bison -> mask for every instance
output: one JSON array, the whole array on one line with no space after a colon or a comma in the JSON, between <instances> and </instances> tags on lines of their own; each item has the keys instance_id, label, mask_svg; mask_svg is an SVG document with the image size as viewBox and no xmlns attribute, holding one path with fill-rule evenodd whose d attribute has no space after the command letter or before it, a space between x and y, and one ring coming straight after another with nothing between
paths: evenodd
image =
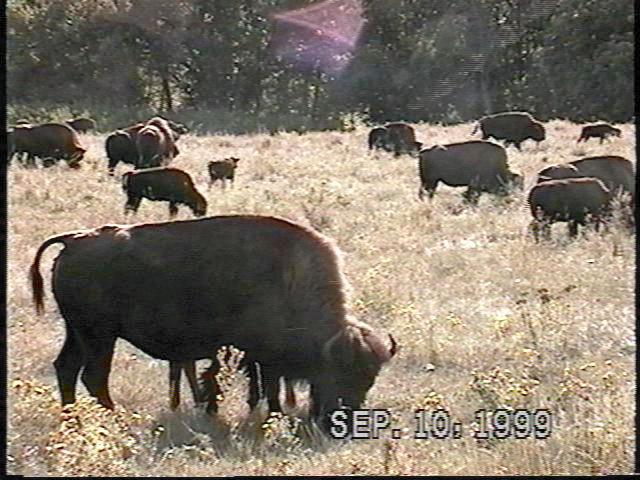
<instances>
[{"instance_id":1,"label":"bison","mask_svg":"<svg viewBox=\"0 0 640 480\"><path fill-rule=\"evenodd\" d=\"M154 158L151 166L159 166L167 163L180 153L174 142L180 137L179 131L184 131L185 127L180 124L166 121L160 117L155 117L147 122L140 122L131 126L117 130L108 136L105 144L108 160L108 169L109 175L113 175L116 167L119 162L130 164L137 168L146 168L144 163L139 162L140 155L137 144L138 136L141 130L150 124L164 132L164 135L157 134L157 141L162 142L167 146L167 138L170 139L169 151L164 151L160 152L162 159Z\"/></svg>"},{"instance_id":2,"label":"bison","mask_svg":"<svg viewBox=\"0 0 640 480\"><path fill-rule=\"evenodd\" d=\"M550 238L550 225L555 222L562 221L568 222L569 235L574 238L578 232L578 224L585 225L589 214L594 219L596 231L608 211L609 195L609 190L600 180L592 177L583 177L558 180L549 180L536 184L531 190L528 197L529 206L534 219L530 226L537 243L541 230L544 237Z\"/></svg>"},{"instance_id":3,"label":"bison","mask_svg":"<svg viewBox=\"0 0 640 480\"><path fill-rule=\"evenodd\" d=\"M558 179L584 177L592 177L600 179L609 190L612 198L622 193L630 194L631 204L635 204L635 176L633 163L624 157L616 156L594 156L575 160L565 164L552 165L538 172L538 183L550 179Z\"/></svg>"},{"instance_id":4,"label":"bison","mask_svg":"<svg viewBox=\"0 0 640 480\"><path fill-rule=\"evenodd\" d=\"M65 159L71 168L78 168L86 150L80 143L78 135L72 128L65 124L55 123L49 123L40 125L19 125L14 127L12 137L14 153L27 155L27 164L34 165L36 156L42 158Z\"/></svg>"},{"instance_id":5,"label":"bison","mask_svg":"<svg viewBox=\"0 0 640 480\"><path fill-rule=\"evenodd\" d=\"M35 310L42 315L44 290L40 267L41 254L51 245L61 243L65 247L55 260L52 272L52 290L66 325L66 340L54 364L63 405L75 402L76 381L81 368L83 383L100 404L108 408L114 407L108 388L108 380L116 339L123 338L152 357L173 362L187 362L208 357L221 346L234 345L263 367L263 378L266 384L280 377L310 382L311 416L327 427L327 414L340 406L359 408L383 365L394 356L397 346L392 336L389 345L369 325L348 316L345 286L338 252L329 239L310 229L280 218L246 215L230 215L194 220L121 226L107 225L91 230L69 232L48 238L39 247L29 270Z\"/></svg>"},{"instance_id":6,"label":"bison","mask_svg":"<svg viewBox=\"0 0 640 480\"><path fill-rule=\"evenodd\" d=\"M387 123L385 127L387 130L387 142L392 145L395 156L399 156L402 153L408 153L413 154L419 152L423 144L415 140L415 130L408 124L401 122Z\"/></svg>"},{"instance_id":7,"label":"bison","mask_svg":"<svg viewBox=\"0 0 640 480\"><path fill-rule=\"evenodd\" d=\"M233 185L235 173L239 159L234 157L230 157L220 161L210 161L207 166L210 179L209 184L210 189L213 183L219 180L222 182L223 187L225 187L227 178Z\"/></svg>"},{"instance_id":8,"label":"bison","mask_svg":"<svg viewBox=\"0 0 640 480\"><path fill-rule=\"evenodd\" d=\"M599 124L588 125L583 127L580 136L577 141L578 144L582 141L586 141L591 138L600 138L600 145L606 139L610 136L615 136L620 137L622 133L620 129L614 127L607 123L597 123Z\"/></svg>"},{"instance_id":9,"label":"bison","mask_svg":"<svg viewBox=\"0 0 640 480\"><path fill-rule=\"evenodd\" d=\"M392 147L387 143L388 135L388 130L384 127L375 127L369 132L368 139L368 144L369 150L376 149L383 149L391 151Z\"/></svg>"},{"instance_id":10,"label":"bison","mask_svg":"<svg viewBox=\"0 0 640 480\"><path fill-rule=\"evenodd\" d=\"M109 175L114 176L115 168L119 162L135 165L138 158L138 153L129 133L123 130L117 130L108 136L105 143L105 147L108 159L108 171Z\"/></svg>"},{"instance_id":11,"label":"bison","mask_svg":"<svg viewBox=\"0 0 640 480\"><path fill-rule=\"evenodd\" d=\"M90 118L82 117L80 118L72 119L65 122L75 130L81 133L85 133L90 130L95 130L96 126L96 122Z\"/></svg>"},{"instance_id":12,"label":"bison","mask_svg":"<svg viewBox=\"0 0 640 480\"><path fill-rule=\"evenodd\" d=\"M483 192L487 192L502 195L508 193L508 187L513 186L522 188L523 180L521 175L510 172L507 162L507 155L505 149L500 145L487 141L469 141L441 146L440 145L420 151L419 166L419 173L421 184L418 197L422 200L425 192L432 198L440 181L450 186L468 186L464 196L469 203L477 203L479 195Z\"/></svg>"},{"instance_id":13,"label":"bison","mask_svg":"<svg viewBox=\"0 0 640 480\"><path fill-rule=\"evenodd\" d=\"M136 168L142 168L157 167L163 164L165 160L165 156L167 149L166 135L158 127L151 125L147 125L138 132L136 142L136 146L138 154L138 160L136 164Z\"/></svg>"},{"instance_id":14,"label":"bison","mask_svg":"<svg viewBox=\"0 0 640 480\"><path fill-rule=\"evenodd\" d=\"M482 139L486 140L492 137L498 140L504 140L506 148L511 144L515 145L518 150L521 150L521 143L527 139L532 139L538 143L546 139L546 135L544 126L533 118L528 112L502 112L481 118L475 126L472 135L480 128L482 132Z\"/></svg>"},{"instance_id":15,"label":"bison","mask_svg":"<svg viewBox=\"0 0 640 480\"><path fill-rule=\"evenodd\" d=\"M369 149L383 149L390 152L393 152L395 156L405 153L413 154L418 153L423 144L416 141L414 128L403 122L395 122L387 124L383 127L376 127L370 131L368 141Z\"/></svg>"},{"instance_id":16,"label":"bison","mask_svg":"<svg viewBox=\"0 0 640 480\"><path fill-rule=\"evenodd\" d=\"M206 214L207 206L207 201L197 190L189 174L177 168L163 167L158 167L135 171L126 172L122 178L123 189L127 195L127 200L125 206L125 214L130 211L137 212L142 198L160 201L168 201L170 218L174 217L178 212L177 204L185 204L192 210L195 216L202 216Z\"/></svg>"}]
</instances>

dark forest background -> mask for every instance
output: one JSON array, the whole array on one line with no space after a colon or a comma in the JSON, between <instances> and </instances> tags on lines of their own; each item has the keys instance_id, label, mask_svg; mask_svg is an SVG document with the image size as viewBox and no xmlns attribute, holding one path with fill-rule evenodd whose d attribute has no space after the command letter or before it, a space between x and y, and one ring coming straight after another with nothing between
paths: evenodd
<instances>
[{"instance_id":1,"label":"dark forest background","mask_svg":"<svg viewBox=\"0 0 640 480\"><path fill-rule=\"evenodd\" d=\"M309 43L322 42L322 34L298 31L274 19L273 14L319 3L302 0L11 0L7 2L7 85L9 122L22 118L43 121L62 115L92 115L103 129L115 128L159 111L203 130L308 129L343 128L355 119L377 122L396 120L452 123L474 119L484 114L504 110L528 110L541 120L565 118L577 121L629 121L633 115L633 47L634 1L618 0L361 0L363 27L345 68L338 73L319 61L309 61ZM325 5L338 18L358 2L332 0ZM307 52L304 63L295 53Z\"/></svg>"}]
</instances>

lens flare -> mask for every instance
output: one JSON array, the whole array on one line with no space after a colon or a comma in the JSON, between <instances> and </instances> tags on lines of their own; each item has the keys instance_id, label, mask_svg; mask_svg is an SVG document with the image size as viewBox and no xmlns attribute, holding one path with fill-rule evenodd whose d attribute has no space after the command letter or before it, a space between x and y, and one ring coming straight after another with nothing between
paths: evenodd
<instances>
[{"instance_id":1,"label":"lens flare","mask_svg":"<svg viewBox=\"0 0 640 480\"><path fill-rule=\"evenodd\" d=\"M360 0L326 0L298 9L281 12L271 16L276 25L272 43L276 54L302 70L319 70L327 74L335 76L340 74L351 60L364 24L363 9Z\"/></svg>"}]
</instances>

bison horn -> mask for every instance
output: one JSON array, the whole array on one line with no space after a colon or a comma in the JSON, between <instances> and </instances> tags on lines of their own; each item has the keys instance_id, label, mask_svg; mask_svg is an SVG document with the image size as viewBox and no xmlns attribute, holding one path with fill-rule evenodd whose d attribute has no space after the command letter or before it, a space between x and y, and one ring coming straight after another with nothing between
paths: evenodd
<instances>
[{"instance_id":1,"label":"bison horn","mask_svg":"<svg viewBox=\"0 0 640 480\"><path fill-rule=\"evenodd\" d=\"M398 349L398 345L394 338L391 334L388 334L390 340L391 346L389 351L390 355L389 359L390 358L391 358L397 353Z\"/></svg>"}]
</instances>

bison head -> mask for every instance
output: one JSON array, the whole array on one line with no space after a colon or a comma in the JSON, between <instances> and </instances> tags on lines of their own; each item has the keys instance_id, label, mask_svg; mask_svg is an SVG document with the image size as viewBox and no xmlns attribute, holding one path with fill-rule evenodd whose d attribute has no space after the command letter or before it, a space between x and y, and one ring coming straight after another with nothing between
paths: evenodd
<instances>
[{"instance_id":1,"label":"bison head","mask_svg":"<svg viewBox=\"0 0 640 480\"><path fill-rule=\"evenodd\" d=\"M325 363L324 373L313 383L312 391L313 413L316 418L326 421L325 415L337 408L345 407L355 409L360 408L365 399L367 393L372 386L382 366L394 356L397 351L397 344L390 334L388 346L368 325L355 322L350 324L326 343L323 350L323 359Z\"/></svg>"},{"instance_id":2,"label":"bison head","mask_svg":"<svg viewBox=\"0 0 640 480\"><path fill-rule=\"evenodd\" d=\"M532 125L531 132L531 138L536 141L539 142L545 140L546 136L545 129L543 125L542 124L538 122L534 122Z\"/></svg>"}]
</instances>

